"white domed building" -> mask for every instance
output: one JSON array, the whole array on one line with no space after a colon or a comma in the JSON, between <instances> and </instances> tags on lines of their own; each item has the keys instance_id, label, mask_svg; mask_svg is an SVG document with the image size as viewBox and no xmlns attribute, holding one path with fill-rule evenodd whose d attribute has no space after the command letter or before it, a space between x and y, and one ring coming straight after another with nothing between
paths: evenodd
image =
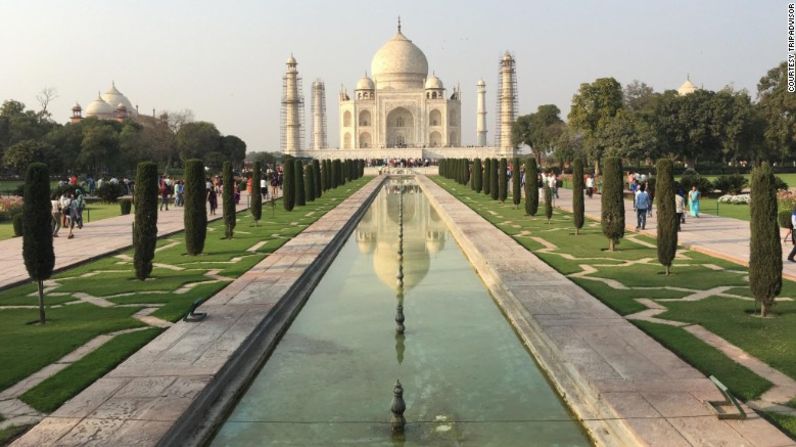
<instances>
[{"instance_id":1,"label":"white domed building","mask_svg":"<svg viewBox=\"0 0 796 447\"><path fill-rule=\"evenodd\" d=\"M151 116L139 115L138 109L131 102L126 96L117 89L113 81L111 87L105 92L100 94L83 109L78 102L72 107L70 122L74 124L79 122L85 118L96 118L102 120L111 120L121 122L127 119L132 119L141 124L146 125L154 125L158 120L155 116L155 110Z\"/></svg>"},{"instance_id":2,"label":"white domed building","mask_svg":"<svg viewBox=\"0 0 796 447\"><path fill-rule=\"evenodd\" d=\"M340 123L340 149L455 147L461 145L461 110L460 93L457 87L448 95L442 81L434 74L429 74L428 61L423 52L403 34L399 23L397 33L376 52L371 61L371 78L367 74L357 82L353 98L343 89L340 93L339 103Z\"/></svg>"}]
</instances>

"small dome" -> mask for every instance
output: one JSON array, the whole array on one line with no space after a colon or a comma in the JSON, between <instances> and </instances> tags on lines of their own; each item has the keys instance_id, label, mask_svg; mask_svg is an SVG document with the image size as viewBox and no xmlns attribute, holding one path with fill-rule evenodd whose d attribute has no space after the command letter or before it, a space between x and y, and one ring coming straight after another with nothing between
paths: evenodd
<instances>
[{"instance_id":1,"label":"small dome","mask_svg":"<svg viewBox=\"0 0 796 447\"><path fill-rule=\"evenodd\" d=\"M479 79L478 83L477 81L477 86L482 87L486 86L486 84L484 80L483 79Z\"/></svg>"},{"instance_id":2,"label":"small dome","mask_svg":"<svg viewBox=\"0 0 796 447\"><path fill-rule=\"evenodd\" d=\"M293 55L291 54L286 63L289 64L297 64L297 62Z\"/></svg>"},{"instance_id":3,"label":"small dome","mask_svg":"<svg viewBox=\"0 0 796 447\"><path fill-rule=\"evenodd\" d=\"M82 109L82 108L78 102L75 102L74 106L72 107L72 111L81 111Z\"/></svg>"},{"instance_id":4,"label":"small dome","mask_svg":"<svg viewBox=\"0 0 796 447\"><path fill-rule=\"evenodd\" d=\"M432 75L428 77L425 83L425 89L444 89L443 84L441 80L434 74L432 74Z\"/></svg>"},{"instance_id":5,"label":"small dome","mask_svg":"<svg viewBox=\"0 0 796 447\"><path fill-rule=\"evenodd\" d=\"M371 78L369 78L366 73L357 83L356 86L356 90L373 90L375 87L374 83Z\"/></svg>"},{"instance_id":6,"label":"small dome","mask_svg":"<svg viewBox=\"0 0 796 447\"><path fill-rule=\"evenodd\" d=\"M428 74L428 65L426 57L422 51L399 31L395 36L384 44L374 55L371 64L371 72L379 88L385 87L402 88L420 88Z\"/></svg>"},{"instance_id":7,"label":"small dome","mask_svg":"<svg viewBox=\"0 0 796 447\"><path fill-rule=\"evenodd\" d=\"M100 95L98 98L92 101L87 107L85 113L86 117L96 117L102 119L106 119L113 118L114 110L115 110L113 106L105 101Z\"/></svg>"},{"instance_id":8,"label":"small dome","mask_svg":"<svg viewBox=\"0 0 796 447\"><path fill-rule=\"evenodd\" d=\"M513 59L511 55L508 50L506 50L502 59L504 61L510 61Z\"/></svg>"},{"instance_id":9,"label":"small dome","mask_svg":"<svg viewBox=\"0 0 796 447\"><path fill-rule=\"evenodd\" d=\"M109 104L115 109L120 105L124 105L125 107L130 113L135 114L135 110L128 98L123 94L115 87L115 83L112 83L112 87L107 91L101 95L102 99Z\"/></svg>"},{"instance_id":10,"label":"small dome","mask_svg":"<svg viewBox=\"0 0 796 447\"><path fill-rule=\"evenodd\" d=\"M692 93L697 90L697 87L689 80L691 79L687 79L677 90L678 94L682 96Z\"/></svg>"},{"instance_id":11,"label":"small dome","mask_svg":"<svg viewBox=\"0 0 796 447\"><path fill-rule=\"evenodd\" d=\"M120 103L116 108L116 110L123 111L127 111L127 107L123 104Z\"/></svg>"}]
</instances>

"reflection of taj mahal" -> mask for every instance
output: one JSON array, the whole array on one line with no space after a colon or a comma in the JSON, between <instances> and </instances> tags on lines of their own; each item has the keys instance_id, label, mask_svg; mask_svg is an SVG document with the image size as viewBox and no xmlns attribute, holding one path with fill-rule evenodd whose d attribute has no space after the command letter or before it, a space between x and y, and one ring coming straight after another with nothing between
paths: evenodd
<instances>
[{"instance_id":1,"label":"reflection of taj mahal","mask_svg":"<svg viewBox=\"0 0 796 447\"><path fill-rule=\"evenodd\" d=\"M372 205L362 219L355 232L357 243L361 252L373 254L374 270L381 281L392 289L397 290L396 276L399 263L396 253L398 252L398 203L403 187L404 215L404 244L403 248L404 270L404 287L407 291L419 284L425 277L429 269L432 255L440 251L445 245L446 227L435 211L423 197L423 193L416 184L404 184L394 181L383 186L388 193L378 195Z\"/></svg>"},{"instance_id":2,"label":"reflection of taj mahal","mask_svg":"<svg viewBox=\"0 0 796 447\"><path fill-rule=\"evenodd\" d=\"M284 77L282 107L282 151L292 155L320 158L425 158L493 156L497 154L510 155L515 152L510 140L511 128L517 114L516 73L513 58L508 52L500 59L497 93L496 129L493 146L487 145L486 104L486 83L481 79L475 87L476 120L476 144L462 148L462 92L458 85L449 91L434 73L429 73L429 62L422 50L403 34L399 20L397 33L374 54L370 66L370 77L367 73L357 82L352 94L343 86L339 92L339 149L328 149L326 131L325 87L321 79L312 83L311 144L304 148L303 98L296 60L292 55L287 61L288 68Z\"/></svg>"}]
</instances>

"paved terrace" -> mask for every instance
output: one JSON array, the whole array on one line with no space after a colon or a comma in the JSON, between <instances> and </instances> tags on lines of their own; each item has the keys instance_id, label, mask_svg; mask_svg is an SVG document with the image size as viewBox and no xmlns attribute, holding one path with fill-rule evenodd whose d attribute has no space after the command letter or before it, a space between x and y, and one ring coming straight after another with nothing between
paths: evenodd
<instances>
[{"instance_id":1,"label":"paved terrace","mask_svg":"<svg viewBox=\"0 0 796 447\"><path fill-rule=\"evenodd\" d=\"M291 288L301 287L297 280L318 259L320 254L377 189L385 177L377 177L202 305L198 311L208 312L208 317L200 323L178 322L116 368L58 409L12 445L16 447L29 446L153 446L161 442L170 443L163 439L193 403L207 398L206 390L227 382L224 377L214 382L218 375L230 369L229 364L242 357L239 348L247 343L252 344L252 335L277 313L277 305Z\"/></svg>"},{"instance_id":2,"label":"paved terrace","mask_svg":"<svg viewBox=\"0 0 796 447\"><path fill-rule=\"evenodd\" d=\"M59 270L91 260L109 253L132 247L132 225L135 213L130 214L84 223L84 227L79 230L75 227L73 239L67 239L68 229L63 227L59 232L59 238L54 238L55 262L55 269ZM0 241L0 289L29 280L22 255L22 237ZM183 208L170 206L169 211L158 212L158 237L162 237L184 230ZM247 192L244 191L236 208L238 212L248 207ZM219 194L219 207L215 216L208 216L209 222L223 217L221 196Z\"/></svg>"},{"instance_id":3,"label":"paved terrace","mask_svg":"<svg viewBox=\"0 0 796 447\"><path fill-rule=\"evenodd\" d=\"M750 231L749 222L743 220L701 213L698 219L687 214L686 224L682 225L682 230L678 235L678 243L687 248L743 265L748 266L750 249L749 245L750 237ZM586 217L601 221L601 197L598 193L591 199L585 196L584 203ZM555 205L567 211L572 211L572 190L560 188L559 193L559 198L555 201ZM632 200L625 200L626 226L628 230L635 230L637 220ZM646 229L640 232L656 238L657 212L653 208L653 217L648 217ZM783 267L783 276L792 280L796 280L796 264L785 261ZM783 259L787 256L792 246L788 243L783 245Z\"/></svg>"},{"instance_id":4,"label":"paved terrace","mask_svg":"<svg viewBox=\"0 0 796 447\"><path fill-rule=\"evenodd\" d=\"M747 408L750 417L745 420L720 420L706 405L706 400L722 400L719 392L707 378L630 323L574 284L426 177L419 176L418 181L441 217L447 222L452 233L520 334L570 406L599 445L702 446L795 446L795 442Z\"/></svg>"}]
</instances>

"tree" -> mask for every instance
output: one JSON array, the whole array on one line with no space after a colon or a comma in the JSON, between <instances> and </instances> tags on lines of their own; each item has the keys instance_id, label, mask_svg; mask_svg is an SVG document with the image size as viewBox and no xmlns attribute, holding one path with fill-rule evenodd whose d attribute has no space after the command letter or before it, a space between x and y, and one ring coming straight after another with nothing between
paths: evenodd
<instances>
[{"instance_id":1,"label":"tree","mask_svg":"<svg viewBox=\"0 0 796 447\"><path fill-rule=\"evenodd\" d=\"M533 157L527 157L525 164L525 210L527 215L535 216L538 210L538 191L539 187L538 182L538 173L536 161Z\"/></svg>"},{"instance_id":2,"label":"tree","mask_svg":"<svg viewBox=\"0 0 796 447\"><path fill-rule=\"evenodd\" d=\"M782 257L777 220L777 202L774 176L769 163L764 163L759 167L755 168L752 173L750 211L751 216L750 225L751 238L750 243L749 278L750 288L755 300L761 304L761 316L767 316L776 296L780 292L782 284Z\"/></svg>"},{"instance_id":3,"label":"tree","mask_svg":"<svg viewBox=\"0 0 796 447\"><path fill-rule=\"evenodd\" d=\"M603 233L609 240L609 250L614 252L620 239L624 236L625 224L625 215L623 191L623 177L621 161L618 157L608 157L603 160L604 175L603 176L603 189L601 197L601 220Z\"/></svg>"},{"instance_id":4,"label":"tree","mask_svg":"<svg viewBox=\"0 0 796 447\"><path fill-rule=\"evenodd\" d=\"M311 202L315 201L315 192L316 188L315 183L314 164L308 163L305 169L305 181L304 179L305 186L305 195L306 201Z\"/></svg>"},{"instance_id":5,"label":"tree","mask_svg":"<svg viewBox=\"0 0 796 447\"><path fill-rule=\"evenodd\" d=\"M247 144L241 139L234 135L226 135L221 138L220 147L220 151L225 157L225 159L230 161L235 167L241 167L246 155Z\"/></svg>"},{"instance_id":6,"label":"tree","mask_svg":"<svg viewBox=\"0 0 796 447\"><path fill-rule=\"evenodd\" d=\"M252 190L250 200L250 210L256 225L257 225L262 216L262 193L261 189L262 169L261 165L259 161L255 161L253 166L252 175Z\"/></svg>"},{"instance_id":7,"label":"tree","mask_svg":"<svg viewBox=\"0 0 796 447\"><path fill-rule=\"evenodd\" d=\"M300 206L306 206L306 201L304 179L304 168L303 164L301 160L295 160L294 163L295 194L295 205Z\"/></svg>"},{"instance_id":8,"label":"tree","mask_svg":"<svg viewBox=\"0 0 796 447\"><path fill-rule=\"evenodd\" d=\"M653 88L646 84L637 80L635 80L626 85L623 91L623 104L626 109L634 113L639 113L649 111L653 108L656 98L655 93Z\"/></svg>"},{"instance_id":9,"label":"tree","mask_svg":"<svg viewBox=\"0 0 796 447\"><path fill-rule=\"evenodd\" d=\"M472 174L473 177L472 188L476 193L481 193L483 186L482 164L480 158L475 158L473 163Z\"/></svg>"},{"instance_id":10,"label":"tree","mask_svg":"<svg viewBox=\"0 0 796 447\"><path fill-rule=\"evenodd\" d=\"M95 125L87 126L83 127L83 138L81 144L81 151L77 161L79 166L90 172L100 172L104 170L114 168L113 164L118 158L119 146L118 133L114 128L118 123L95 122Z\"/></svg>"},{"instance_id":11,"label":"tree","mask_svg":"<svg viewBox=\"0 0 796 447\"><path fill-rule=\"evenodd\" d=\"M142 281L149 277L153 268L153 262L157 240L158 192L158 171L157 164L152 162L142 162L137 165L135 194L133 198L135 207L133 234L133 240L134 256L133 261L137 278Z\"/></svg>"},{"instance_id":12,"label":"tree","mask_svg":"<svg viewBox=\"0 0 796 447\"><path fill-rule=\"evenodd\" d=\"M296 178L295 180L296 173L295 169L296 165L295 160L291 156L286 156L284 160L283 169L283 206L286 211L292 211L296 203Z\"/></svg>"},{"instance_id":13,"label":"tree","mask_svg":"<svg viewBox=\"0 0 796 447\"><path fill-rule=\"evenodd\" d=\"M223 217L225 225L225 237L228 239L232 239L234 234L234 229L236 225L236 209L234 197L234 185L235 181L232 169L232 163L229 161L224 162L222 172L223 192L222 196L223 204Z\"/></svg>"},{"instance_id":14,"label":"tree","mask_svg":"<svg viewBox=\"0 0 796 447\"><path fill-rule=\"evenodd\" d=\"M491 195L491 174L493 171L492 167L491 169L492 159L487 157L484 161L483 182L483 192L487 195Z\"/></svg>"},{"instance_id":15,"label":"tree","mask_svg":"<svg viewBox=\"0 0 796 447\"><path fill-rule=\"evenodd\" d=\"M219 151L221 142L221 136L215 125L211 123L199 121L186 123L182 125L176 135L176 140L177 148L182 159L197 158L203 158L207 153Z\"/></svg>"},{"instance_id":16,"label":"tree","mask_svg":"<svg viewBox=\"0 0 796 447\"><path fill-rule=\"evenodd\" d=\"M788 157L796 152L796 96L788 91L787 62L784 61L777 66L769 70L766 75L761 78L758 84L759 109L766 123L764 133L765 138L769 146L779 151L781 156Z\"/></svg>"},{"instance_id":17,"label":"tree","mask_svg":"<svg viewBox=\"0 0 796 447\"><path fill-rule=\"evenodd\" d=\"M528 145L532 150L538 164L541 164L543 154L550 150L565 127L564 121L560 118L560 110L555 104L545 104L538 107L536 112L526 115L518 117L512 127L512 143L515 147L524 144Z\"/></svg>"},{"instance_id":18,"label":"tree","mask_svg":"<svg viewBox=\"0 0 796 447\"><path fill-rule=\"evenodd\" d=\"M623 95L621 84L613 78L599 78L593 82L581 84L577 93L573 96L571 108L568 117L569 125L574 129L582 131L586 139L587 150L595 164L595 173L599 175L599 159L603 157L602 150L604 146L599 140L597 132L601 127L605 126L623 105Z\"/></svg>"},{"instance_id":19,"label":"tree","mask_svg":"<svg viewBox=\"0 0 796 447\"><path fill-rule=\"evenodd\" d=\"M314 194L315 198L321 198L323 190L324 190L323 186L323 182L321 169L319 160L313 158L312 165L313 163L314 187Z\"/></svg>"},{"instance_id":20,"label":"tree","mask_svg":"<svg viewBox=\"0 0 796 447\"><path fill-rule=\"evenodd\" d=\"M57 89L53 87L49 87L45 86L36 96L36 99L39 104L41 108L40 115L49 117L50 113L48 109L49 104L58 97Z\"/></svg>"},{"instance_id":21,"label":"tree","mask_svg":"<svg viewBox=\"0 0 796 447\"><path fill-rule=\"evenodd\" d=\"M512 195L513 203L516 209L521 201L521 182L520 165L519 158L512 158Z\"/></svg>"},{"instance_id":22,"label":"tree","mask_svg":"<svg viewBox=\"0 0 796 447\"><path fill-rule=\"evenodd\" d=\"M549 224L551 220L553 213L553 199L552 190L547 183L543 187L545 202L545 215L547 219L547 223Z\"/></svg>"},{"instance_id":23,"label":"tree","mask_svg":"<svg viewBox=\"0 0 796 447\"><path fill-rule=\"evenodd\" d=\"M658 260L665 268L667 277L670 273L677 247L678 239L677 229L678 225L675 207L675 187L672 173L673 163L668 159L660 159L656 164L655 190L655 196L657 212L657 244Z\"/></svg>"},{"instance_id":24,"label":"tree","mask_svg":"<svg viewBox=\"0 0 796 447\"><path fill-rule=\"evenodd\" d=\"M203 252L206 237L207 227L207 191L205 185L205 177L204 166L201 160L197 159L190 159L185 162L184 179L185 177L185 187L184 196L185 200L184 221L186 248L188 254L192 256L198 255Z\"/></svg>"},{"instance_id":25,"label":"tree","mask_svg":"<svg viewBox=\"0 0 796 447\"><path fill-rule=\"evenodd\" d=\"M341 174L341 163L339 159L336 159L332 161L331 175L332 173L331 182L331 188L337 188L342 183L340 178Z\"/></svg>"},{"instance_id":26,"label":"tree","mask_svg":"<svg viewBox=\"0 0 796 447\"><path fill-rule=\"evenodd\" d=\"M336 166L337 174L338 182L339 180L338 186L340 186L345 185L346 181L345 174L345 164L343 160L338 160L338 162Z\"/></svg>"},{"instance_id":27,"label":"tree","mask_svg":"<svg viewBox=\"0 0 796 447\"><path fill-rule=\"evenodd\" d=\"M52 220L50 197L50 182L48 169L45 164L36 162L29 165L27 169L24 190L23 213L23 256L26 269L31 279L37 283L39 303L39 324L45 324L44 292L43 282L52 275L55 259L53 247Z\"/></svg>"},{"instance_id":28,"label":"tree","mask_svg":"<svg viewBox=\"0 0 796 447\"><path fill-rule=\"evenodd\" d=\"M490 192L492 200L498 200L500 196L500 188L499 167L499 163L497 159L493 158L490 164Z\"/></svg>"},{"instance_id":29,"label":"tree","mask_svg":"<svg viewBox=\"0 0 796 447\"><path fill-rule=\"evenodd\" d=\"M31 139L19 142L13 145L6 150L3 157L4 164L20 173L26 172L28 166L34 162L42 162L49 161L53 158L57 158L57 151L49 144L45 142Z\"/></svg>"},{"instance_id":30,"label":"tree","mask_svg":"<svg viewBox=\"0 0 796 447\"><path fill-rule=\"evenodd\" d=\"M578 158L573 161L573 214L574 224L576 231L576 235L578 235L580 230L583 226L585 221L584 214L584 172L583 163L581 159Z\"/></svg>"}]
</instances>

